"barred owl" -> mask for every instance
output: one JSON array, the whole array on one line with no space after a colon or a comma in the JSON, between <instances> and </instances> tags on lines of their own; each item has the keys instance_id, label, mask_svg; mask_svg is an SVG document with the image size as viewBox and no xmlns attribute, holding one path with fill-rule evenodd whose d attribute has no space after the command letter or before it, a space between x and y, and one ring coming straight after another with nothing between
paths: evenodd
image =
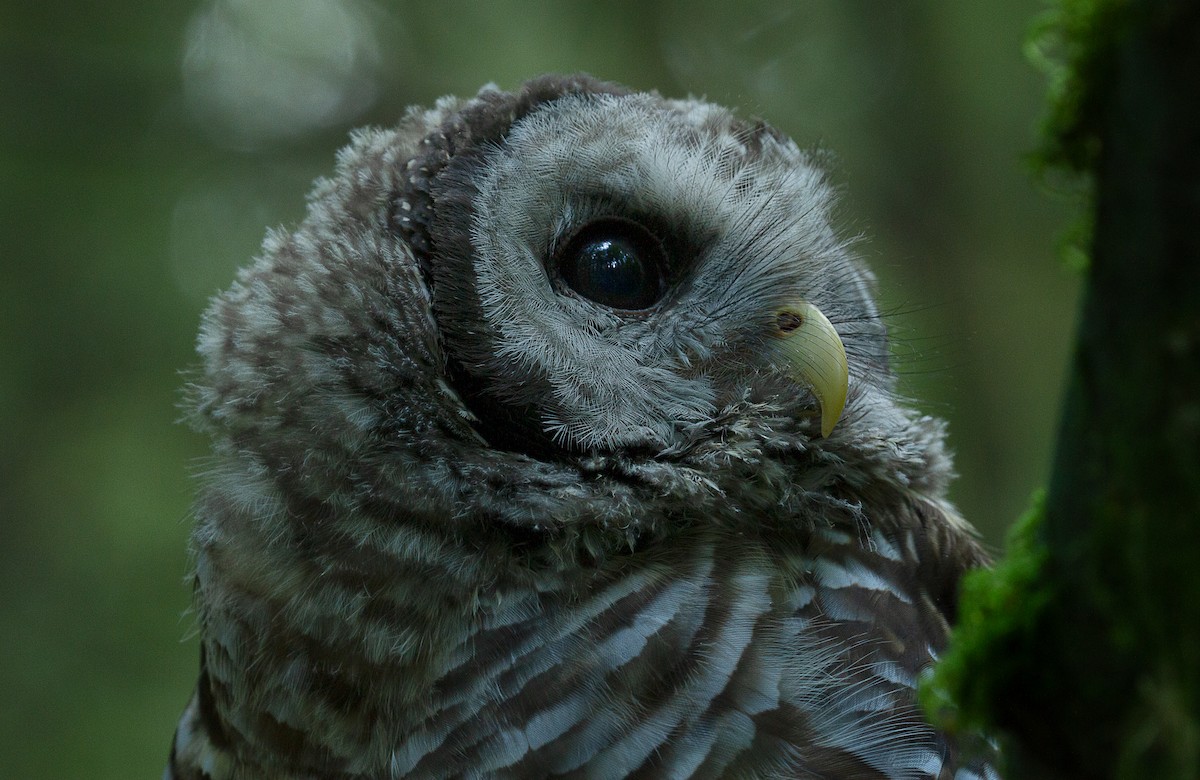
<instances>
[{"instance_id":1,"label":"barred owl","mask_svg":"<svg viewBox=\"0 0 1200 780\"><path fill-rule=\"evenodd\" d=\"M952 471L940 422L912 411L897 395L871 275L830 224L834 195L815 158L769 126L699 100L670 100L581 76L536 78L510 94L487 86L477 96L410 110L395 129L361 131L310 195L307 217L295 230L270 232L259 257L206 311L198 343L203 362L187 393L193 422L214 441L196 507L194 590L201 638L199 684L179 723L165 776L177 780L253 778L847 778L994 777L989 757L928 726L915 703L914 685L945 643L961 574L986 556L944 494Z\"/></svg>"}]
</instances>

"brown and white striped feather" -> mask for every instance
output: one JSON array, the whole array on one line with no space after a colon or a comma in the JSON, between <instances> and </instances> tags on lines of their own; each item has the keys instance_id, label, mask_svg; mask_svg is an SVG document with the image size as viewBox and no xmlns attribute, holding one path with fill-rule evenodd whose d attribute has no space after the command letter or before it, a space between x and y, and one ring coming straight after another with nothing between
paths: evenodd
<instances>
[{"instance_id":1,"label":"brown and white striped feather","mask_svg":"<svg viewBox=\"0 0 1200 780\"><path fill-rule=\"evenodd\" d=\"M177 735L168 777L178 780L260 778L640 777L719 778L749 777L894 778L991 777L986 766L951 773L957 749L924 722L914 703L914 685L946 640L945 595L913 577L922 557L938 555L917 527L888 532L875 526L865 538L853 528L823 528L808 539L765 539L744 535L706 534L682 538L671 552L636 556L582 578L559 575L520 589L445 594L441 603L419 601L427 583L463 573L436 571L453 556L392 556L395 549L433 543L401 532L330 567L292 594L235 565L222 573L222 630L205 641L204 673ZM461 640L445 652L418 646L431 619L448 631L462 628ZM397 714L390 702L409 700L425 674L431 683L409 711ZM277 766L253 763L253 756L274 756Z\"/></svg>"}]
</instances>

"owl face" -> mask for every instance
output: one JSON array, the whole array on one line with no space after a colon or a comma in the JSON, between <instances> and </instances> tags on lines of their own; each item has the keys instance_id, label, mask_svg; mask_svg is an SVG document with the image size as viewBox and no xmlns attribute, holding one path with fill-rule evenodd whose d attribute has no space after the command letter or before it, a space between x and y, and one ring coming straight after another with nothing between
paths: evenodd
<instances>
[{"instance_id":1,"label":"owl face","mask_svg":"<svg viewBox=\"0 0 1200 780\"><path fill-rule=\"evenodd\" d=\"M703 434L706 423L739 404L764 401L800 422L816 438L830 433L847 392L847 372L859 384L873 374L878 382L884 335L870 295L870 277L850 256L830 225L832 191L807 154L765 125L740 122L718 107L579 84L554 84L538 99L487 92L455 115L456 138L436 133L417 159L429 197L398 201L398 224L428 250L422 261L447 355L448 369L484 439L500 448L535 453L613 451L662 452Z\"/></svg>"}]
</instances>

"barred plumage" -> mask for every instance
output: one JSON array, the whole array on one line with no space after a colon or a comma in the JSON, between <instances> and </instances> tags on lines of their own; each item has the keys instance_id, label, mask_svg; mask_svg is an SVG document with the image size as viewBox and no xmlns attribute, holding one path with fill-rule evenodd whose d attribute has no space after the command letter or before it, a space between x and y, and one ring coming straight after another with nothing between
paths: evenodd
<instances>
[{"instance_id":1,"label":"barred plumage","mask_svg":"<svg viewBox=\"0 0 1200 780\"><path fill-rule=\"evenodd\" d=\"M992 778L986 746L973 757L924 722L914 700L915 681L945 643L959 575L985 557L943 495L951 472L939 423L903 408L893 394L883 327L870 297L871 279L829 228L830 191L807 155L766 125L745 123L708 104L640 95L583 77L537 79L512 95L492 89L410 114L396 130L363 132L339 159L338 176L317 184L306 221L294 233L271 233L261 258L208 311L199 344L206 365L189 390L197 426L213 435L215 455L197 505L196 590L202 637L201 678L176 734L166 777L179 780L259 778L642 777ZM825 437L823 385L799 386L776 354L769 328L798 296L824 313L849 363L844 414ZM595 224L622 253L601 256L607 269L657 251L639 231L652 233L667 263L655 303L636 312L595 301L624 291L585 289L560 263Z\"/></svg>"}]
</instances>

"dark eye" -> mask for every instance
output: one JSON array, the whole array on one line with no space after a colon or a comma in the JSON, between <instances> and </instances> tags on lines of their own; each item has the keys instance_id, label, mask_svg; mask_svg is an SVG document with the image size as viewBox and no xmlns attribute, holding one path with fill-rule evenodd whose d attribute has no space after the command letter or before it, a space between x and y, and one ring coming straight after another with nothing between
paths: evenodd
<instances>
[{"instance_id":1,"label":"dark eye","mask_svg":"<svg viewBox=\"0 0 1200 780\"><path fill-rule=\"evenodd\" d=\"M666 256L662 245L652 234L639 224L624 219L605 219L587 225L574 236L559 255L558 270L562 280L579 295L609 307L633 310L648 308L660 299L665 289Z\"/></svg>"}]
</instances>

